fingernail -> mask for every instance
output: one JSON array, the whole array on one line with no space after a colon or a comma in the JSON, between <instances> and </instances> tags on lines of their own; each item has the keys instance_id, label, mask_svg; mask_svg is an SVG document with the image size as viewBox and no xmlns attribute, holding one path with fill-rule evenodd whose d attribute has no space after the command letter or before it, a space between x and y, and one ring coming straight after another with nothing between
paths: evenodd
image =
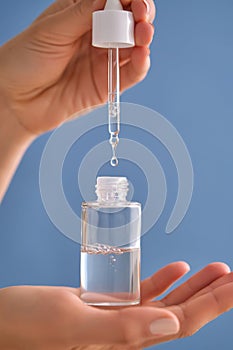
<instances>
[{"instance_id":1,"label":"fingernail","mask_svg":"<svg viewBox=\"0 0 233 350\"><path fill-rule=\"evenodd\" d=\"M146 64L145 62L146 69L148 72L149 68L150 70L151 62L149 54L146 58Z\"/></svg>"},{"instance_id":2,"label":"fingernail","mask_svg":"<svg viewBox=\"0 0 233 350\"><path fill-rule=\"evenodd\" d=\"M144 6L145 4L147 16L149 15L150 10L150 6L148 2L146 1L148 0L143 0Z\"/></svg>"},{"instance_id":3,"label":"fingernail","mask_svg":"<svg viewBox=\"0 0 233 350\"><path fill-rule=\"evenodd\" d=\"M176 334L179 330L179 323L173 319L163 318L152 322L149 327L151 334L156 335L165 335Z\"/></svg>"}]
</instances>

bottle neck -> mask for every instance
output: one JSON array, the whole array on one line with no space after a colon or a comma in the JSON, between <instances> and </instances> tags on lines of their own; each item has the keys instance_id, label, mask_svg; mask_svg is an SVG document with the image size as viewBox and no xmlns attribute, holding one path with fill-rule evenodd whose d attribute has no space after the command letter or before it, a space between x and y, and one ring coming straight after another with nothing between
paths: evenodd
<instances>
[{"instance_id":1,"label":"bottle neck","mask_svg":"<svg viewBox=\"0 0 233 350\"><path fill-rule=\"evenodd\" d=\"M114 203L123 202L127 201L126 196L127 196L128 188L128 182L126 178L122 177L100 177L97 179L96 192L97 196L97 200L98 202L107 203Z\"/></svg>"},{"instance_id":2,"label":"bottle neck","mask_svg":"<svg viewBox=\"0 0 233 350\"><path fill-rule=\"evenodd\" d=\"M105 191L100 191L98 192L97 201L99 202L103 202L107 203L124 202L127 200L126 197L127 193L116 191L109 191L103 190Z\"/></svg>"}]
</instances>

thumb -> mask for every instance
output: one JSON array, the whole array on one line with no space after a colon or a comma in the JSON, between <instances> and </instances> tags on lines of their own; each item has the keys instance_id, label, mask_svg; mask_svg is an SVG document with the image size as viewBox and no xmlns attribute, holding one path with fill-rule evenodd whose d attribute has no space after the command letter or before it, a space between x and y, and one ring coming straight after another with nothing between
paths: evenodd
<instances>
[{"instance_id":1,"label":"thumb","mask_svg":"<svg viewBox=\"0 0 233 350\"><path fill-rule=\"evenodd\" d=\"M50 33L54 33L63 37L67 39L77 40L81 36L91 29L92 23L92 13L103 8L106 0L83 0L77 1L75 3L56 13L52 15L45 18L41 23L43 23L43 30L49 31Z\"/></svg>"},{"instance_id":2,"label":"thumb","mask_svg":"<svg viewBox=\"0 0 233 350\"><path fill-rule=\"evenodd\" d=\"M155 340L164 336L175 334L179 331L179 322L176 316L171 312L163 309L151 307L131 307L118 310L104 310L86 307L77 316L79 319L76 324L75 333L75 339L78 344L109 344L134 345L141 344L149 339Z\"/></svg>"}]
</instances>

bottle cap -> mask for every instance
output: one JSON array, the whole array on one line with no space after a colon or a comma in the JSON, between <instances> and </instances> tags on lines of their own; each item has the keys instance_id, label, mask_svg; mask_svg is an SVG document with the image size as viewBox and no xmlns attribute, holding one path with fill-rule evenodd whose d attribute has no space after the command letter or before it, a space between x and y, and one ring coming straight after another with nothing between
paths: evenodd
<instances>
[{"instance_id":1,"label":"bottle cap","mask_svg":"<svg viewBox=\"0 0 233 350\"><path fill-rule=\"evenodd\" d=\"M96 47L107 48L124 48L131 47L135 45L134 38L134 20L132 12L123 10L120 0L107 0L104 10L100 11L95 11L92 15L92 45Z\"/></svg>"}]
</instances>

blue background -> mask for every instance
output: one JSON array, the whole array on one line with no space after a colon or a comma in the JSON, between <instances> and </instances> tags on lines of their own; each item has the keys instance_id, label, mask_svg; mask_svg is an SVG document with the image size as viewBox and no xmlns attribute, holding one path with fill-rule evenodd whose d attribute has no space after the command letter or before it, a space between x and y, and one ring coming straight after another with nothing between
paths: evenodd
<instances>
[{"instance_id":1,"label":"blue background","mask_svg":"<svg viewBox=\"0 0 233 350\"><path fill-rule=\"evenodd\" d=\"M174 203L177 187L177 179L174 166L163 148L155 140L153 146L144 143L153 150L163 166L168 182L168 198L165 209L159 221L142 240L142 278L146 277L165 264L177 260L185 260L190 263L193 273L212 261L224 261L232 267L233 263L232 249L233 205L233 159L232 155L233 143L232 131L233 123L233 2L229 0L190 0L157 0L156 36L151 49L152 65L149 76L141 83L124 94L122 100L139 104L155 109L167 118L177 129L182 136L189 150L194 167L195 183L192 201L187 215L181 224L172 235L165 235L165 226ZM27 152L13 180L0 209L0 287L19 284L42 284L79 286L79 246L61 234L50 221L43 207L39 191L38 173L41 155L49 134L37 139ZM217 349L232 350L232 311L220 317L205 327L192 337L157 346L158 349L192 350ZM9 0L0 4L0 43L2 44L25 28L52 1ZM74 161L79 148L75 144L67 160L64 172L64 189L71 203L78 208L81 198L76 198L77 186L75 175L78 169L78 161ZM135 173L135 178L130 181L143 181L143 173L130 163L124 166ZM87 151L93 146L93 135L86 135L83 145ZM135 193L138 201L144 201L143 185ZM114 170L107 165L100 171L114 174ZM124 130L128 137L133 139L134 131Z\"/></svg>"}]
</instances>

